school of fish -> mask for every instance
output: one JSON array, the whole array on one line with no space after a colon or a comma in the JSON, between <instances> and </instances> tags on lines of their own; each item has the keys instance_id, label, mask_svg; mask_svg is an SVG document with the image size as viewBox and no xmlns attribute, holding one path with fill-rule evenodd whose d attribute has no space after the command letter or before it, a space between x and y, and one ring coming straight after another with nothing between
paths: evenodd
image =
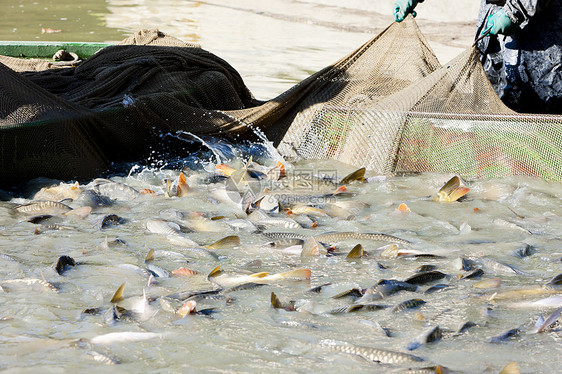
<instances>
[{"instance_id":1,"label":"school of fish","mask_svg":"<svg viewBox=\"0 0 562 374\"><path fill-rule=\"evenodd\" d=\"M351 368L356 372L381 371L412 373L502 372L553 372L562 333L558 320L562 311L561 184L522 178L466 181L454 175L431 174L378 176L343 165L318 162L296 163L245 154L229 160L214 160L173 169L133 168L128 175L99 178L87 183L36 180L17 192L2 192L0 207L0 275L2 343L0 370L38 364L45 368L90 369L99 365L119 365L149 369L267 372L308 368L311 372L332 372Z\"/></svg>"}]
</instances>

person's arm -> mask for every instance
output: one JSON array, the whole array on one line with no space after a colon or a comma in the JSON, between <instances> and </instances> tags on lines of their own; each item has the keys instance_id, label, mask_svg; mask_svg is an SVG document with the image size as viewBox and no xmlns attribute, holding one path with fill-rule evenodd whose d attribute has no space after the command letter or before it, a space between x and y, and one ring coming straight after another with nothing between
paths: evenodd
<instances>
[{"instance_id":1,"label":"person's arm","mask_svg":"<svg viewBox=\"0 0 562 374\"><path fill-rule=\"evenodd\" d=\"M396 22L400 22L405 19L406 16L411 13L415 16L414 8L415 8L417 4L422 2L425 0L395 0L393 6L393 14Z\"/></svg>"},{"instance_id":2,"label":"person's arm","mask_svg":"<svg viewBox=\"0 0 562 374\"><path fill-rule=\"evenodd\" d=\"M509 35L516 31L518 27L524 26L529 20L545 8L547 7L551 0L507 0L504 6L499 10L486 18L486 24L483 29L482 34L488 33L491 35L495 35L500 34Z\"/></svg>"}]
</instances>

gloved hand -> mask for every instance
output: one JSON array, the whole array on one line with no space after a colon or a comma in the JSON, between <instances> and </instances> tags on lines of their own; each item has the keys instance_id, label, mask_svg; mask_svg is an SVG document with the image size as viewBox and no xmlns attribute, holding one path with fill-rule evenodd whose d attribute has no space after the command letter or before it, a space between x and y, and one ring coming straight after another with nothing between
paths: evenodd
<instances>
[{"instance_id":1,"label":"gloved hand","mask_svg":"<svg viewBox=\"0 0 562 374\"><path fill-rule=\"evenodd\" d=\"M515 30L515 26L502 8L500 10L488 16L486 23L482 31L481 35L487 34L494 35L501 34L508 35L512 34Z\"/></svg>"},{"instance_id":2,"label":"gloved hand","mask_svg":"<svg viewBox=\"0 0 562 374\"><path fill-rule=\"evenodd\" d=\"M413 10L420 1L418 0L396 0L393 5L394 6L393 11L394 17L396 22L402 22L406 16L411 13L415 16L417 14Z\"/></svg>"}]
</instances>

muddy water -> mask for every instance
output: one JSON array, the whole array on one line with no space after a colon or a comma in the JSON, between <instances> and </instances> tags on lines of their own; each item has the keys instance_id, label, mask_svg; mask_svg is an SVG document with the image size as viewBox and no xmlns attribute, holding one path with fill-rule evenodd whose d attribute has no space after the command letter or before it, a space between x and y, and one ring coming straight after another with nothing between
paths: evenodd
<instances>
[{"instance_id":1,"label":"muddy water","mask_svg":"<svg viewBox=\"0 0 562 374\"><path fill-rule=\"evenodd\" d=\"M560 184L521 178L466 182L471 190L463 202L436 203L431 199L450 176L437 175L380 177L369 175L369 184L353 183L346 186L354 196L322 196L331 191L312 184L301 193L315 194L314 203L332 214L326 217L309 216L317 227L290 229L270 227L266 231L281 231L312 235L329 231L381 232L410 241L410 245L398 244L401 256L382 254L387 243L355 240L329 243L339 255L300 258L298 248L270 247L270 240L253 228L240 227L247 217L223 192L226 183L209 183L217 162L226 162L238 168L250 157L271 169L279 159L269 147L258 145L242 151L213 143L214 151L174 163L172 170L128 166L124 175L111 178L139 190L150 189L156 193L94 209L86 218L58 215L36 225L13 209L18 205L30 202L39 182L0 203L0 281L5 291L0 298L0 368L13 372L99 371L116 362L116 371L158 370L176 372L373 372L442 365L461 372L497 372L510 361L516 361L524 372L558 372L561 334L557 325L540 334L531 334L539 314L548 315L561 305L529 304L554 294L507 297L507 291L541 287L562 271ZM292 17L263 17L260 12L277 10L269 8L256 12L226 7L224 3L183 2L163 1L157 6L142 2L112 1L108 3L95 2L68 15L40 2L22 2L9 9L14 20L18 10L26 16L12 34L23 40L117 40L141 27L158 26L174 36L200 43L237 67L257 97L269 98L361 45L370 36L341 26L364 22L361 12L350 22L350 13L331 8L313 8L326 22L321 26L295 17L306 3L283 2ZM219 264L226 275L243 276L251 272L279 273L301 268L311 269L311 280L287 280L252 289L220 293L216 299L197 300L197 310L214 309L210 315L189 315L184 318L173 312L185 302L172 297L180 291L206 291L220 288L206 277ZM333 299L338 293L355 288L365 289L384 279L403 280L413 275L420 265L433 265L448 277L374 302L387 308L332 315L332 310L358 303L352 297ZM183 234L203 246L229 235L239 235L241 244L215 251L219 259L203 256L160 235L148 232L146 224L151 219L167 220L194 230ZM426 360L418 364L382 365L324 347L320 343L363 346L410 353ZM326 175L338 179L352 171L349 167L326 162L293 165L285 161L289 178L296 176ZM125 299L118 304L131 311L145 291L152 300L142 313L114 321L105 318L115 291L125 282ZM160 277L149 287L145 259L150 248L157 252L151 263L169 273L184 266L198 273L190 277ZM175 181L184 165L193 170L188 179L192 192L183 198L165 196L165 178ZM145 341L102 344L95 337L113 332L141 332L158 334ZM440 341L408 351L421 333L436 325L443 331ZM476 279L458 279L470 273L458 266L459 257L469 258L485 273ZM52 265L62 254L73 258L78 264L59 276ZM416 298L426 301L419 309L392 312L400 302ZM57 292L40 285L19 285L5 281L13 279L38 279L52 283ZM293 299L297 312L271 308L271 291L286 304ZM368 256L348 261L344 255L361 241ZM99 223L108 213L122 217L121 224L103 229ZM494 344L490 340L516 327L522 331L516 336ZM499 279L494 288L476 288L477 281ZM438 282L450 287L428 295L423 292ZM42 26L64 30L56 34L39 34ZM462 334L457 329L467 321L477 324ZM64 27L74 18L83 22L75 29ZM516 254L528 245L534 249L523 258ZM331 283L318 293L308 292L309 288ZM51 22L36 21L45 14L54 15ZM82 313L87 308L99 308L100 314ZM411 212L398 211L399 203L405 203ZM518 273L488 260L513 266ZM76 201L67 204L78 209L83 203ZM234 21L246 18L245 29ZM91 183L80 186L81 191L93 187ZM345 209L329 209L336 202ZM241 9L249 2L236 2Z\"/></svg>"},{"instance_id":2,"label":"muddy water","mask_svg":"<svg viewBox=\"0 0 562 374\"><path fill-rule=\"evenodd\" d=\"M41 224L27 223L26 216L13 212L15 206L29 200L16 197L0 206L3 289L2 303L2 368L17 370L33 366L51 370L97 370L111 359L126 370L162 369L176 371L232 372L295 371L331 372L352 369L358 372L408 368L400 365L383 366L343 353L335 353L319 343L351 344L405 352L428 327L439 326L443 336L440 341L424 345L410 352L426 360L415 366L442 365L465 372L497 371L510 361L516 361L525 372L556 372L560 333L556 327L541 334L531 334L539 314L548 315L559 305L537 306L528 303L552 294L503 299L505 291L542 286L560 272L560 184L514 178L490 182L474 181L464 202L438 203L430 199L447 179L439 174L382 178L373 176L368 184L352 183L346 187L355 196L325 197L314 202L328 211L334 202L345 208L345 213L326 217L309 217L318 224L313 228L287 229L272 226L266 230L314 234L331 231L380 232L411 241L410 245L399 244L400 256L384 253L380 247L389 243L356 240L328 243L343 255L299 257L299 248L269 247L270 240L253 228L234 228L237 217L246 218L238 206L220 193L225 183L208 183L210 173L201 168L188 179L192 192L184 197L165 197L164 179L177 179L178 171L144 169L129 176L112 178L140 190L145 187L156 192L128 201L116 201L111 206L95 208L88 217L54 217ZM205 276L218 265L228 276L243 276L253 272L279 273L301 268L311 269L311 280L286 280L251 289L220 293L217 300L197 300L197 310L214 308L212 315L189 315L183 319L172 311L184 303L173 296L181 291L206 291L220 288ZM331 315L333 309L358 303L352 298L333 299L336 294L353 288L366 289L382 279L403 280L414 274L420 265L433 265L448 277L421 286L414 292L403 291L373 302L388 308ZM214 250L219 259L202 256L147 230L147 221L157 218L198 230L184 235L203 246L228 235L239 235L240 245ZM125 282L124 300L118 304L130 310L145 291L153 300L141 314L109 322L103 314L111 308L110 297ZM130 264L146 269L145 256L150 249L157 251L152 263L168 273L183 266L198 273L192 277L156 277L156 284L147 286L147 271L132 270ZM289 176L320 174L340 177L350 171L348 167L311 163L286 167ZM150 332L159 334L148 341L101 344L92 344L89 339L112 332ZM6 284L6 279L41 278L53 284L59 291ZM459 268L458 257L470 258L485 274L475 279L458 279L470 273ZM51 265L62 255L72 256L78 264L59 276ZM404 300L419 298L427 302L418 309L396 312L391 310ZM294 300L297 311L274 309L269 302L272 291L285 303ZM346 261L345 254L357 243L362 243L369 256ZM122 217L122 224L100 229L100 220L109 213ZM513 328L521 329L519 335L495 344L490 340ZM498 278L501 284L493 288L475 288L478 281ZM520 273L488 264L487 259L514 266ZM439 282L450 287L427 295L426 289ZM530 256L522 258L515 253L528 245L534 248ZM462 334L457 332L461 324L471 321L477 325ZM82 313L86 308L101 308L98 316ZM307 292L310 288L331 282L318 293ZM259 162L272 167L275 159L262 157ZM411 212L398 211L399 203L405 203ZM202 218L225 216L213 222ZM203 163L211 172L215 163ZM104 363L93 359L103 354ZM84 191L92 184L79 186ZM69 205L80 207L78 200ZM390 338L380 327L388 329Z\"/></svg>"}]
</instances>

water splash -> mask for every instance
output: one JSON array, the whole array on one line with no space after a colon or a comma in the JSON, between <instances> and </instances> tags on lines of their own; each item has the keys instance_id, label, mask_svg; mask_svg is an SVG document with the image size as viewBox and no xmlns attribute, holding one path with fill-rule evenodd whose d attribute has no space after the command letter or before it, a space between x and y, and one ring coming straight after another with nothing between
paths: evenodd
<instances>
[{"instance_id":1,"label":"water splash","mask_svg":"<svg viewBox=\"0 0 562 374\"><path fill-rule=\"evenodd\" d=\"M243 121L229 114L224 112L219 112L237 123L247 127L262 141L262 143L268 152L271 158L276 162L278 161L286 164L286 160L280 154L273 144L261 130L253 126L249 123Z\"/></svg>"}]
</instances>

